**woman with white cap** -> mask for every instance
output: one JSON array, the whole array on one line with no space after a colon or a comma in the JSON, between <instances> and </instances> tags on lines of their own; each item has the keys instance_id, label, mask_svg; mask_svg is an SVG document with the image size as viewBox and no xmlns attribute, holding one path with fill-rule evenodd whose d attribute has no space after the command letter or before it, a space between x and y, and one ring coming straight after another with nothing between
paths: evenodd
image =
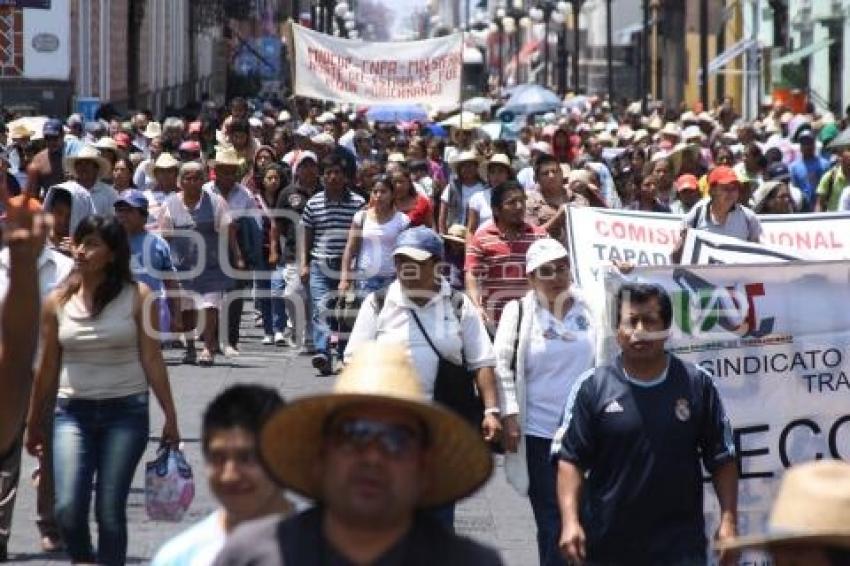
<instances>
[{"instance_id":1,"label":"woman with white cap","mask_svg":"<svg viewBox=\"0 0 850 566\"><path fill-rule=\"evenodd\" d=\"M451 181L443 191L440 198L441 202L438 218L438 232L443 235L451 225L456 224L466 225L466 212L471 198L477 193L484 191L486 187L479 177L479 156L473 151L463 151L457 155L451 163L453 174Z\"/></svg>"},{"instance_id":2,"label":"woman with white cap","mask_svg":"<svg viewBox=\"0 0 850 566\"><path fill-rule=\"evenodd\" d=\"M492 188L514 178L514 173L510 158L504 154L494 154L487 162L483 172L487 185L486 189L472 196L467 207L467 221L466 226L468 234L473 235L478 227L493 219L493 212L490 203Z\"/></svg>"},{"instance_id":3,"label":"woman with white cap","mask_svg":"<svg viewBox=\"0 0 850 566\"><path fill-rule=\"evenodd\" d=\"M508 480L521 495L528 495L536 522L540 564L544 566L564 564L558 546L561 526L556 490L556 469L550 461L550 447L572 386L581 375L595 365L595 333L589 308L583 299L572 290L568 253L561 243L550 238L535 241L526 252L526 272L531 289L525 296L506 305L495 336L496 371L502 405L504 439L506 452L505 471Z\"/></svg>"}]
</instances>

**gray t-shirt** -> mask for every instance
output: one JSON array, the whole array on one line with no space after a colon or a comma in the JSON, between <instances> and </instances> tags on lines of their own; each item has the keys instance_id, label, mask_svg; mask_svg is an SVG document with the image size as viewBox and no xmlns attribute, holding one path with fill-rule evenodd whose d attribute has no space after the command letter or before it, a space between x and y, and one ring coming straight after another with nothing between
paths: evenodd
<instances>
[{"instance_id":1,"label":"gray t-shirt","mask_svg":"<svg viewBox=\"0 0 850 566\"><path fill-rule=\"evenodd\" d=\"M286 520L275 517L252 521L238 527L228 539L223 549L214 562L214 566L346 566L353 564L335 550L322 535L322 508L313 508ZM448 532L427 514L420 514L416 518L410 531L394 546L374 562L374 566L501 566L502 562L496 551L480 544Z\"/></svg>"},{"instance_id":2,"label":"gray t-shirt","mask_svg":"<svg viewBox=\"0 0 850 566\"><path fill-rule=\"evenodd\" d=\"M731 210L723 224L716 223L710 214L708 198L695 205L683 219L683 229L696 229L753 242L759 242L762 235L762 229L759 219L753 210L741 205L737 205Z\"/></svg>"}]
</instances>

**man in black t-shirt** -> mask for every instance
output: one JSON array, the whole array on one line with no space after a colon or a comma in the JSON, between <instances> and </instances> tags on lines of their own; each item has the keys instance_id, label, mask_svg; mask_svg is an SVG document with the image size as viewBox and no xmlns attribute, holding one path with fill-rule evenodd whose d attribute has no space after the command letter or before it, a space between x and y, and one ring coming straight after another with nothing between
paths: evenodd
<instances>
[{"instance_id":1,"label":"man in black t-shirt","mask_svg":"<svg viewBox=\"0 0 850 566\"><path fill-rule=\"evenodd\" d=\"M623 354L613 364L594 368L579 378L570 395L561 429L557 433L553 449L558 451L558 490L563 524L560 545L565 558L597 564L661 565L706 565L707 555L703 508L703 478L700 461L710 473L720 505L721 523L716 536L721 541L736 535L737 489L738 478L730 425L710 376L698 367L665 352L664 345L673 314L668 294L657 285L625 284L617 294L617 339Z\"/></svg>"}]
</instances>

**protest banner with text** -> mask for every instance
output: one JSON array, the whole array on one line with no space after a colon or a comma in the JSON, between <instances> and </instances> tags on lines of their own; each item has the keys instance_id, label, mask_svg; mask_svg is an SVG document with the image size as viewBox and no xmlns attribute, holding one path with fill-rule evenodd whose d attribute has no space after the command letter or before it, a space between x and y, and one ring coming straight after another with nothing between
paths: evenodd
<instances>
[{"instance_id":1,"label":"protest banner with text","mask_svg":"<svg viewBox=\"0 0 850 566\"><path fill-rule=\"evenodd\" d=\"M666 265L682 231L682 219L678 215L571 206L568 210L567 225L574 278L580 286L587 287L601 282L600 267L613 261L624 261L640 266ZM824 213L820 214L769 215L759 216L763 229L762 243L780 249L785 249L791 254L814 260L850 259L850 213Z\"/></svg>"},{"instance_id":2,"label":"protest banner with text","mask_svg":"<svg viewBox=\"0 0 850 566\"><path fill-rule=\"evenodd\" d=\"M293 23L292 27L294 87L295 95L325 100L361 105L396 104L419 104L437 106L451 106L459 103L461 92L462 54L463 49L461 33L427 40L402 42L369 42L340 38L316 32Z\"/></svg>"},{"instance_id":3,"label":"protest banner with text","mask_svg":"<svg viewBox=\"0 0 850 566\"><path fill-rule=\"evenodd\" d=\"M850 261L739 265L639 267L631 277L666 288L673 301L673 324L667 350L704 368L714 378L731 423L739 464L739 530L744 535L764 532L769 511L784 470L801 462L823 458L850 459L850 309L835 307L850 304ZM618 351L611 325L616 288L624 278L606 269L606 332L599 359L610 362ZM706 482L705 503L709 530L716 528L719 512L712 486Z\"/></svg>"}]
</instances>

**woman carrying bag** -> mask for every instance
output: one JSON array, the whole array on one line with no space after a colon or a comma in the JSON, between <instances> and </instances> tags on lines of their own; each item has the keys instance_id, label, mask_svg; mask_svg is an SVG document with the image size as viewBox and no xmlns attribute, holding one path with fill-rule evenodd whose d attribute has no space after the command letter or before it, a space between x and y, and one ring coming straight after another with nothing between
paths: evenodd
<instances>
[{"instance_id":1,"label":"woman carrying bag","mask_svg":"<svg viewBox=\"0 0 850 566\"><path fill-rule=\"evenodd\" d=\"M531 289L525 296L506 305L495 336L496 372L501 394L505 451L505 470L508 481L522 495L528 495L536 522L540 565L547 566L564 564L558 546L561 529L556 489L556 469L550 458L551 444L573 385L585 372L594 366L595 334L588 306L572 291L568 254L563 245L551 238L535 241L529 248L526 257L526 271Z\"/></svg>"}]
</instances>

